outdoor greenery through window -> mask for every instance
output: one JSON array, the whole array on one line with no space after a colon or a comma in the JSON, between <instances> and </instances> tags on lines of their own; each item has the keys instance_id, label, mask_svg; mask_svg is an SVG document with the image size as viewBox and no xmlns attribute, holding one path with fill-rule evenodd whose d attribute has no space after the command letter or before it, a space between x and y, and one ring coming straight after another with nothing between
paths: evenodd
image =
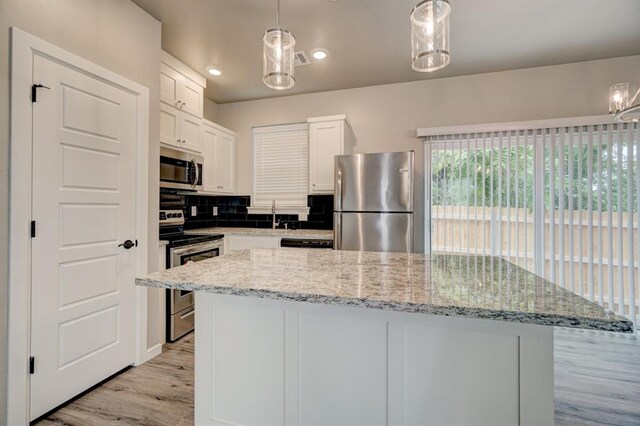
<instances>
[{"instance_id":1,"label":"outdoor greenery through window","mask_svg":"<svg viewBox=\"0 0 640 426\"><path fill-rule=\"evenodd\" d=\"M501 256L555 283L636 321L639 312L638 285L640 278L640 232L638 228L638 212L640 208L640 157L639 152L640 126L633 124L611 124L435 136L428 138L426 146L431 168L431 251Z\"/></svg>"}]
</instances>

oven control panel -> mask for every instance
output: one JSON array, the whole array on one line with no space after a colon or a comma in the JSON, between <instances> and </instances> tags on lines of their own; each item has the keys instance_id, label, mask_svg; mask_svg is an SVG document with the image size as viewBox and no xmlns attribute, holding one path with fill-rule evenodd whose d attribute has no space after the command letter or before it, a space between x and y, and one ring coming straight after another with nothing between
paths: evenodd
<instances>
[{"instance_id":1,"label":"oven control panel","mask_svg":"<svg viewBox=\"0 0 640 426\"><path fill-rule=\"evenodd\" d=\"M174 225L184 225L184 216L182 210L160 210L159 215L159 222L161 226Z\"/></svg>"}]
</instances>

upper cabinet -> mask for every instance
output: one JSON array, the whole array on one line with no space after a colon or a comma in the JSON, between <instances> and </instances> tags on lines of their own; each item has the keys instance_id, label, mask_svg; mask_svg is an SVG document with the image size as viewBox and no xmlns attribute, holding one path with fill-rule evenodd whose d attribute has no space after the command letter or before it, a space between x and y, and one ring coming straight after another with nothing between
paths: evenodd
<instances>
[{"instance_id":1,"label":"upper cabinet","mask_svg":"<svg viewBox=\"0 0 640 426\"><path fill-rule=\"evenodd\" d=\"M343 155L352 153L354 141L353 133L345 115L339 115L335 116L308 118L309 128L309 194L330 194L334 192L334 157L337 155Z\"/></svg>"},{"instance_id":2,"label":"upper cabinet","mask_svg":"<svg viewBox=\"0 0 640 426\"><path fill-rule=\"evenodd\" d=\"M203 186L204 192L220 194L233 194L235 191L235 171L236 149L236 134L232 131L207 120L203 120L202 132L202 153L204 158L203 171Z\"/></svg>"},{"instance_id":3,"label":"upper cabinet","mask_svg":"<svg viewBox=\"0 0 640 426\"><path fill-rule=\"evenodd\" d=\"M160 67L160 93L161 97L160 142L163 144L199 153L202 153L201 134L203 111L203 95L206 84L206 79L167 53L163 51Z\"/></svg>"},{"instance_id":4,"label":"upper cabinet","mask_svg":"<svg viewBox=\"0 0 640 426\"><path fill-rule=\"evenodd\" d=\"M202 152L201 133L202 119L195 117L164 104L160 105L160 143L200 153Z\"/></svg>"},{"instance_id":5,"label":"upper cabinet","mask_svg":"<svg viewBox=\"0 0 640 426\"><path fill-rule=\"evenodd\" d=\"M169 105L182 111L186 112L199 118L203 118L203 103L204 89L206 86L206 79L167 53L163 51L160 72L160 91L161 101Z\"/></svg>"},{"instance_id":6,"label":"upper cabinet","mask_svg":"<svg viewBox=\"0 0 640 426\"><path fill-rule=\"evenodd\" d=\"M160 144L203 154L204 161L202 172L203 192L218 194L234 194L235 188L236 134L232 131L207 120L203 120L203 95L206 84L206 79L167 53L163 51L160 69L161 82L160 129Z\"/></svg>"}]
</instances>

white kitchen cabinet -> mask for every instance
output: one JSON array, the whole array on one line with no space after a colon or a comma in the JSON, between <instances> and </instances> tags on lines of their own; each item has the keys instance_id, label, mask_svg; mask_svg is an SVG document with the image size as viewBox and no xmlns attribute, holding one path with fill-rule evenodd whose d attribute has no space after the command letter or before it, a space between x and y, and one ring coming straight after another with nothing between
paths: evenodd
<instances>
[{"instance_id":1,"label":"white kitchen cabinet","mask_svg":"<svg viewBox=\"0 0 640 426\"><path fill-rule=\"evenodd\" d=\"M167 269L166 266L166 257L167 245L167 241L159 241L158 262L158 271L163 271Z\"/></svg>"},{"instance_id":2,"label":"white kitchen cabinet","mask_svg":"<svg viewBox=\"0 0 640 426\"><path fill-rule=\"evenodd\" d=\"M344 114L336 116L309 118L309 194L332 194L334 191L334 158L336 155L351 154L354 140L352 130Z\"/></svg>"},{"instance_id":3,"label":"white kitchen cabinet","mask_svg":"<svg viewBox=\"0 0 640 426\"><path fill-rule=\"evenodd\" d=\"M180 132L183 148L198 152L202 152L201 139L201 135L202 119L194 117L188 114L182 113L180 124Z\"/></svg>"},{"instance_id":4,"label":"white kitchen cabinet","mask_svg":"<svg viewBox=\"0 0 640 426\"><path fill-rule=\"evenodd\" d=\"M236 250L240 250L256 248L280 248L281 236L260 236L238 235L225 235L225 252Z\"/></svg>"},{"instance_id":5,"label":"white kitchen cabinet","mask_svg":"<svg viewBox=\"0 0 640 426\"><path fill-rule=\"evenodd\" d=\"M160 125L160 143L200 153L202 151L201 136L202 119L196 117L164 104L161 104Z\"/></svg>"},{"instance_id":6,"label":"white kitchen cabinet","mask_svg":"<svg viewBox=\"0 0 640 426\"><path fill-rule=\"evenodd\" d=\"M160 142L163 144L200 153L202 152L201 133L203 110L203 95L206 84L205 78L163 50L160 67L160 95L161 99Z\"/></svg>"},{"instance_id":7,"label":"white kitchen cabinet","mask_svg":"<svg viewBox=\"0 0 640 426\"><path fill-rule=\"evenodd\" d=\"M160 68L160 91L161 101L184 112L191 114L199 118L203 118L203 107L204 89L206 86L206 79L164 51L162 53L162 62Z\"/></svg>"},{"instance_id":8,"label":"white kitchen cabinet","mask_svg":"<svg viewBox=\"0 0 640 426\"><path fill-rule=\"evenodd\" d=\"M221 159L218 163L218 169L220 172L218 176L218 180L221 185L221 190L226 193L233 193L235 190L235 152L236 136L229 133L225 133L221 133L217 143L216 156Z\"/></svg>"},{"instance_id":9,"label":"white kitchen cabinet","mask_svg":"<svg viewBox=\"0 0 640 426\"><path fill-rule=\"evenodd\" d=\"M203 186L204 192L223 194L233 194L235 191L235 181L236 135L231 131L210 121L205 120L202 129L202 153L204 158L203 175Z\"/></svg>"},{"instance_id":10,"label":"white kitchen cabinet","mask_svg":"<svg viewBox=\"0 0 640 426\"><path fill-rule=\"evenodd\" d=\"M176 147L181 147L180 122L182 113L176 109L161 103L160 108L160 143Z\"/></svg>"}]
</instances>

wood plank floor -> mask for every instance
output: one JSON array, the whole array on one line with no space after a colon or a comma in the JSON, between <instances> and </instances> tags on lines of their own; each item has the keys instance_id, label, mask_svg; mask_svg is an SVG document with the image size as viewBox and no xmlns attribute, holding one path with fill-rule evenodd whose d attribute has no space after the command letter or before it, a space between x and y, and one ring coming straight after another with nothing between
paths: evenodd
<instances>
[{"instance_id":1,"label":"wood plank floor","mask_svg":"<svg viewBox=\"0 0 640 426\"><path fill-rule=\"evenodd\" d=\"M182 426L193 425L194 344L194 334L192 333L175 343L165 345L163 353L141 366L129 369L100 386L51 414L36 424L41 425L97 426L118 424L129 425L178 425Z\"/></svg>"},{"instance_id":2,"label":"wood plank floor","mask_svg":"<svg viewBox=\"0 0 640 426\"><path fill-rule=\"evenodd\" d=\"M640 425L640 342L636 337L607 333L568 329L556 329L554 346L555 374L556 425L611 425ZM130 369L53 413L36 424L41 425L70 425L95 426L118 424L143 425L177 425L184 426L193 424L193 333L173 344L168 344L162 354L144 365Z\"/></svg>"}]
</instances>

